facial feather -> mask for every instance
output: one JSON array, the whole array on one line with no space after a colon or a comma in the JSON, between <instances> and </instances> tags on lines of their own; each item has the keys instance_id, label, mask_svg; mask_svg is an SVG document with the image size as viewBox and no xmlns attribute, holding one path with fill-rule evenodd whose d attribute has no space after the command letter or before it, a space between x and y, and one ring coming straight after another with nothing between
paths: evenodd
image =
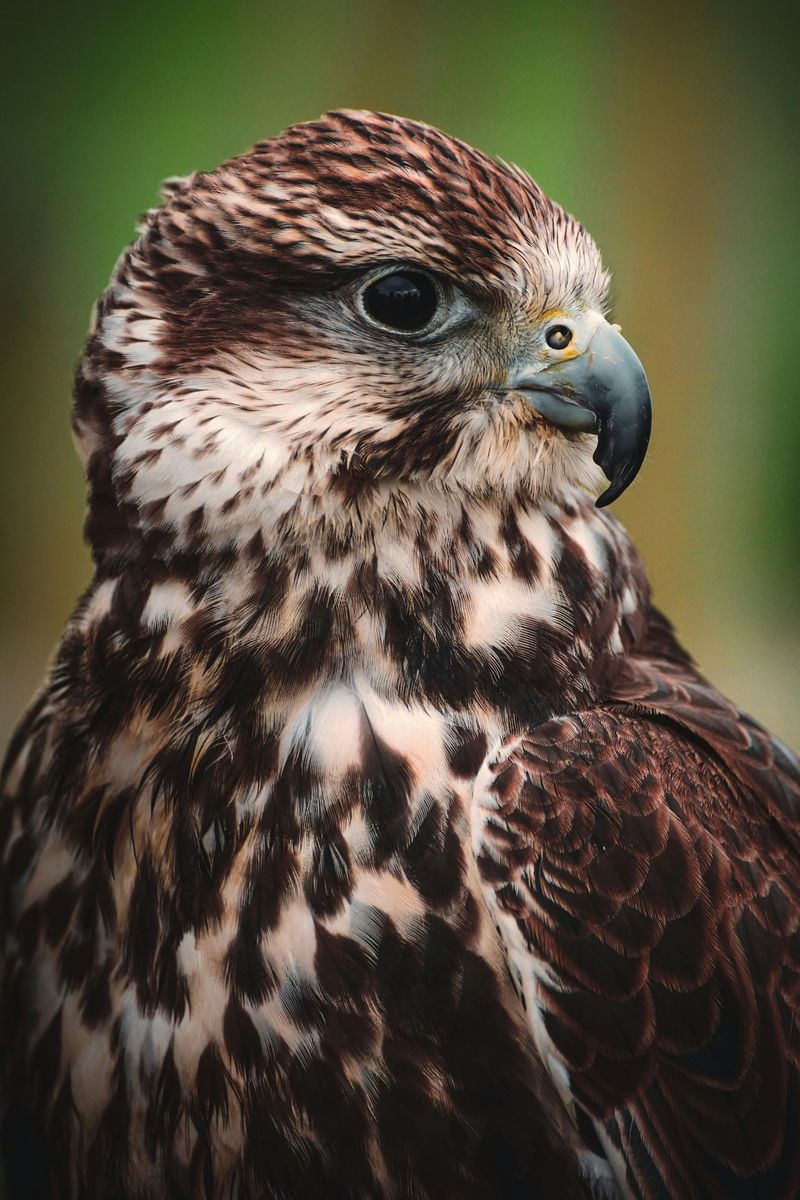
<instances>
[{"instance_id":1,"label":"facial feather","mask_svg":"<svg viewBox=\"0 0 800 1200\"><path fill-rule=\"evenodd\" d=\"M601 311L609 282L596 248L581 225L547 197L528 176L424 125L375 114L342 112L293 128L218 169L170 186L166 205L147 214L138 240L123 257L98 310L77 380L74 413L77 439L89 466L93 511L88 530L99 551L127 529L160 530L183 544L199 526L216 542L290 524L298 537L321 518L336 522L358 497L360 523L379 525L393 496L409 488L435 507L444 493L553 495L575 483L597 488L603 475L591 460L594 438L560 433L538 419L519 397L506 395L497 386L525 349L542 314L569 305ZM400 337L365 320L357 298L366 276L395 263L432 272L448 296L448 321L440 331L421 337Z\"/></svg>"}]
</instances>

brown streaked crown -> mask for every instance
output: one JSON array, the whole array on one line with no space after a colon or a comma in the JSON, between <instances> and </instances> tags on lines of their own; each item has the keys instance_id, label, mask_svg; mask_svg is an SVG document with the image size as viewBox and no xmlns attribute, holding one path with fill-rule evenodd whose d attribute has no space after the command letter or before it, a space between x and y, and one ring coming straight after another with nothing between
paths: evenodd
<instances>
[{"instance_id":1,"label":"brown streaked crown","mask_svg":"<svg viewBox=\"0 0 800 1200\"><path fill-rule=\"evenodd\" d=\"M528 176L428 126L389 115L341 111L293 128L211 171L168 182L166 205L147 214L139 239L124 256L99 307L75 387L75 426L89 469L93 509L124 538L143 513L174 528L175 491L198 485L197 463L205 463L205 478L237 471L252 487L268 485L250 453L226 461L219 447L234 427L279 440L289 456L325 456L324 470L342 461L371 477L407 479L459 464L462 479L474 445L498 462L509 453L509 480L529 476L536 442L527 410L496 409L493 381L501 377L532 314L579 299L601 309L608 281L594 243L579 223L551 200ZM375 334L337 302L365 271L398 263L424 267L471 296L483 319L475 327L426 347ZM217 525L228 495L185 506L179 520ZM560 474L563 446L555 449L550 477ZM108 539L90 522L92 540ZM570 480L586 475L582 461ZM476 480L484 468L476 457Z\"/></svg>"},{"instance_id":2,"label":"brown streaked crown","mask_svg":"<svg viewBox=\"0 0 800 1200\"><path fill-rule=\"evenodd\" d=\"M143 274L187 335L187 317L203 317L215 292L220 300L264 300L264 288L315 289L351 270L413 256L422 264L456 278L472 289L504 296L510 290L539 294L546 305L548 288L605 291L608 284L595 245L580 223L545 195L525 172L499 161L427 125L382 113L340 111L294 126L213 170L166 183L167 204L147 214L141 239L119 265L117 282L141 283ZM569 277L556 281L552 256L560 257ZM115 288L113 281L103 307L113 307Z\"/></svg>"},{"instance_id":3,"label":"brown streaked crown","mask_svg":"<svg viewBox=\"0 0 800 1200\"><path fill-rule=\"evenodd\" d=\"M229 267L233 256L243 268L251 255L257 257L258 274L276 272L280 282L303 282L304 277L407 254L410 242L430 266L455 275L479 289L508 287L510 258L528 266L527 248L539 241L544 248L562 238L586 244L586 267L597 253L581 225L547 197L529 176L425 124L383 114L342 111L293 127L211 172L192 175L153 219L151 241L156 248L163 238L190 251L197 261Z\"/></svg>"}]
</instances>

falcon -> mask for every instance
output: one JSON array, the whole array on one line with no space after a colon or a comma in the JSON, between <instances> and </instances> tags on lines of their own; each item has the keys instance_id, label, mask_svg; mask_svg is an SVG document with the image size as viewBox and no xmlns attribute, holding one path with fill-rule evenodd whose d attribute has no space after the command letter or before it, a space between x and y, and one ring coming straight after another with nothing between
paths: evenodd
<instances>
[{"instance_id":1,"label":"falcon","mask_svg":"<svg viewBox=\"0 0 800 1200\"><path fill-rule=\"evenodd\" d=\"M87 530L96 572L62 637L45 683L13 737L2 780L2 1027L9 1196L62 1200L589 1200L795 1200L799 1194L800 765L786 748L707 684L654 606L639 555L607 507L638 474L650 435L650 393L640 360L605 314L609 278L590 235L525 174L427 126L388 115L343 111L294 127L213 171L170 182L99 302L75 383L74 428L89 483Z\"/></svg>"}]
</instances>

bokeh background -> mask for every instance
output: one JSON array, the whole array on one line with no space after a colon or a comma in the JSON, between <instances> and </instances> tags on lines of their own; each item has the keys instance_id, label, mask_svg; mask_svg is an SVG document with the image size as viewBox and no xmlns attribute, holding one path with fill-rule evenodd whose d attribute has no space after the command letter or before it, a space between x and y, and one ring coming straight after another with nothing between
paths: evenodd
<instances>
[{"instance_id":1,"label":"bokeh background","mask_svg":"<svg viewBox=\"0 0 800 1200\"><path fill-rule=\"evenodd\" d=\"M3 21L2 233L4 269L0 468L0 743L37 685L54 642L90 572L81 536L85 489L69 433L69 385L93 304L142 211L156 202L161 178L208 167L295 122L338 106L379 108L423 119L527 168L547 190L588 224L615 273L616 316L647 366L657 407L652 452L638 482L616 507L647 558L657 597L706 671L725 691L796 746L800 746L800 558L797 527L800 510L800 157L795 138L800 114L798 5L676 3L428 2L231 2L43 3L7 1Z\"/></svg>"}]
</instances>

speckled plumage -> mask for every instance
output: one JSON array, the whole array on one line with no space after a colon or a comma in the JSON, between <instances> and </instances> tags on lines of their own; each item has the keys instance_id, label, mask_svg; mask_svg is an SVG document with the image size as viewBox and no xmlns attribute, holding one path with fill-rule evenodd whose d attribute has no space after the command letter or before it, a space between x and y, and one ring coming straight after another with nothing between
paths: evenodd
<instances>
[{"instance_id":1,"label":"speckled plumage","mask_svg":"<svg viewBox=\"0 0 800 1200\"><path fill-rule=\"evenodd\" d=\"M608 281L590 237L524 175L426 127L382 115L342 113L294 128L213 172L170 183L166 205L150 214L101 301L75 384L75 426L91 489L87 527L97 570L8 754L0 812L6 1096L45 1139L52 1197L409 1200L525 1200L622 1194L650 1199L797 1195L798 811L798 762L704 683L653 607L640 559L617 521L593 508L593 437L556 431L498 383L518 359L535 356L544 313L602 310ZM352 299L366 271L411 262L454 283L453 322L435 338L396 338L362 320Z\"/></svg>"}]
</instances>

